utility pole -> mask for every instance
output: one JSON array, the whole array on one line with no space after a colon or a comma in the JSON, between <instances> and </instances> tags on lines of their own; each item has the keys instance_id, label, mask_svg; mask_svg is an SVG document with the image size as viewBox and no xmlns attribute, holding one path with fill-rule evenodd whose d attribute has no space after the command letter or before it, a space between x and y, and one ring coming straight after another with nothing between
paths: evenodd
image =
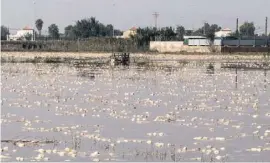
<instances>
[{"instance_id":1,"label":"utility pole","mask_svg":"<svg viewBox=\"0 0 270 163\"><path fill-rule=\"evenodd\" d=\"M205 37L206 34L206 21L202 22L204 23L204 30L203 33Z\"/></svg>"},{"instance_id":2,"label":"utility pole","mask_svg":"<svg viewBox=\"0 0 270 163\"><path fill-rule=\"evenodd\" d=\"M115 35L115 32L114 25L111 26L113 26L112 33L113 39ZM113 2L113 11L115 14L115 2ZM114 14L113 15L114 17Z\"/></svg>"},{"instance_id":3,"label":"utility pole","mask_svg":"<svg viewBox=\"0 0 270 163\"><path fill-rule=\"evenodd\" d=\"M236 22L236 34L238 38L239 32L239 28L238 24L239 26L239 21L237 17Z\"/></svg>"},{"instance_id":4,"label":"utility pole","mask_svg":"<svg viewBox=\"0 0 270 163\"><path fill-rule=\"evenodd\" d=\"M7 28L8 28L8 33L6 37L6 40L9 41L10 31L9 25Z\"/></svg>"},{"instance_id":5,"label":"utility pole","mask_svg":"<svg viewBox=\"0 0 270 163\"><path fill-rule=\"evenodd\" d=\"M238 46L240 46L240 42L239 33L239 19L237 17L236 22L236 35L238 39Z\"/></svg>"},{"instance_id":6,"label":"utility pole","mask_svg":"<svg viewBox=\"0 0 270 163\"><path fill-rule=\"evenodd\" d=\"M36 38L35 33L35 17L36 19L35 5L36 4L35 0L33 0L33 7L34 13L33 18L34 16L33 26L33 30L32 41L35 41L35 36Z\"/></svg>"},{"instance_id":7,"label":"utility pole","mask_svg":"<svg viewBox=\"0 0 270 163\"><path fill-rule=\"evenodd\" d=\"M265 34L267 37L268 34L268 30L267 32L268 28L268 17L266 17L265 22Z\"/></svg>"},{"instance_id":8,"label":"utility pole","mask_svg":"<svg viewBox=\"0 0 270 163\"><path fill-rule=\"evenodd\" d=\"M159 16L159 13L155 12L153 14L155 22L155 27L157 30L157 20Z\"/></svg>"},{"instance_id":9,"label":"utility pole","mask_svg":"<svg viewBox=\"0 0 270 163\"><path fill-rule=\"evenodd\" d=\"M153 14L155 22L155 28L157 31L157 21L159 14L158 12L154 12ZM156 42L156 34L154 39L155 39Z\"/></svg>"},{"instance_id":10,"label":"utility pole","mask_svg":"<svg viewBox=\"0 0 270 163\"><path fill-rule=\"evenodd\" d=\"M204 21L204 36L206 32L206 23Z\"/></svg>"},{"instance_id":11,"label":"utility pole","mask_svg":"<svg viewBox=\"0 0 270 163\"><path fill-rule=\"evenodd\" d=\"M265 22L265 30L266 42L266 46L268 49L267 48L268 54L269 56L269 46L268 39L269 41L268 33L267 29L268 31L268 17L266 17Z\"/></svg>"}]
</instances>

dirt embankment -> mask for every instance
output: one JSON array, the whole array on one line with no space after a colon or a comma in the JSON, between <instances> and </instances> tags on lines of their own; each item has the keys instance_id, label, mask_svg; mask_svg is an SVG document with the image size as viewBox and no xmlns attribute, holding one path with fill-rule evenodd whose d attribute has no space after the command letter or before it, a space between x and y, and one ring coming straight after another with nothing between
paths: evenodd
<instances>
[{"instance_id":1,"label":"dirt embankment","mask_svg":"<svg viewBox=\"0 0 270 163\"><path fill-rule=\"evenodd\" d=\"M131 58L145 58L151 60L160 60L164 61L169 60L210 60L235 60L233 61L240 60L263 60L268 59L268 61L270 57L266 54L258 54L260 53L254 54L246 54L248 55L242 54L227 55L225 54L203 54L205 55L199 54L171 54L151 53L133 53L132 55L131 53ZM74 59L108 59L111 55L111 53L88 53L60 52L1 52L1 59L8 60L8 59L19 60L23 59L44 58L53 58Z\"/></svg>"}]
</instances>

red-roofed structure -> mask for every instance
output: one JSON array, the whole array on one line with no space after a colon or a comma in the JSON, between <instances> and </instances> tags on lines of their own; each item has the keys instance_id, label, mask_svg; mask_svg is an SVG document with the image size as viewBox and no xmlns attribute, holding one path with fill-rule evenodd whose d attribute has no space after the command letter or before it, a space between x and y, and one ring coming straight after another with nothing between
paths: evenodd
<instances>
[{"instance_id":1,"label":"red-roofed structure","mask_svg":"<svg viewBox=\"0 0 270 163\"><path fill-rule=\"evenodd\" d=\"M136 27L133 27L129 30L134 31L138 30L137 29Z\"/></svg>"},{"instance_id":2,"label":"red-roofed structure","mask_svg":"<svg viewBox=\"0 0 270 163\"><path fill-rule=\"evenodd\" d=\"M32 30L34 29L28 26L27 26L22 29L24 30Z\"/></svg>"}]
</instances>

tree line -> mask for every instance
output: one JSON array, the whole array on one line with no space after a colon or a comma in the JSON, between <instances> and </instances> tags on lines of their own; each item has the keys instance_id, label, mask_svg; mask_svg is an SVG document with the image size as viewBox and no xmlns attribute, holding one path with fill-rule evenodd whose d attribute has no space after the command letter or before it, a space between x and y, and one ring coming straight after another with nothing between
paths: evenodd
<instances>
[{"instance_id":1,"label":"tree line","mask_svg":"<svg viewBox=\"0 0 270 163\"><path fill-rule=\"evenodd\" d=\"M55 24L51 24L48 28L48 36L43 35L42 32L43 27L44 23L42 19L37 19L35 22L36 28L38 32L38 34L35 30L35 38L36 40L43 39L65 39L86 39L90 37L106 37L119 36L123 34L122 30L114 29L113 25L109 24L104 24L98 21L95 17L93 17L86 19L78 20L75 25L69 25L65 28L64 33L61 34L59 31L59 27ZM1 26L1 40L6 40L8 35L10 34L9 29L5 26ZM28 35L24 37L28 40L29 36L30 35ZM30 38L32 37L31 35Z\"/></svg>"},{"instance_id":2,"label":"tree line","mask_svg":"<svg viewBox=\"0 0 270 163\"><path fill-rule=\"evenodd\" d=\"M100 22L94 17L89 17L91 18L79 20L73 25L68 25L65 29L63 34L60 33L57 24L51 24L48 28L48 36L44 36L42 33L44 23L42 19L37 19L35 23L38 34L35 30L35 36L36 40L47 39L47 38L54 39L86 39L92 37L106 37L121 36L123 33L123 31L114 28L112 24L104 24ZM215 32L220 31L221 27L216 24L211 24L205 23L203 26L196 30L188 30L184 28L186 27L181 26L177 26L175 30L173 27L165 27L158 29L150 27L140 28L137 29L137 35L131 37L131 39L137 41L138 45L145 45L154 40L165 41L183 41L185 36L205 36L210 40L214 40L215 36ZM255 36L255 27L253 22L246 22L240 26L239 31L236 31L231 35L236 37L241 36ZM9 29L5 26L1 26L1 40L6 40L9 33ZM27 35L25 39L31 39L31 36Z\"/></svg>"}]
</instances>

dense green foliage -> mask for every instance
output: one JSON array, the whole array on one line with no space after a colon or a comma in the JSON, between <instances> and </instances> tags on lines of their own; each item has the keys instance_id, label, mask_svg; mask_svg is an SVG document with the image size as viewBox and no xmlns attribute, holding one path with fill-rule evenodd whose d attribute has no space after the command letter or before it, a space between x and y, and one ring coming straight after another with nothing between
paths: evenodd
<instances>
[{"instance_id":1,"label":"dense green foliage","mask_svg":"<svg viewBox=\"0 0 270 163\"><path fill-rule=\"evenodd\" d=\"M74 39L75 38L81 38L100 37L109 37L122 35L122 33L120 30L114 29L113 25L109 24L107 25L103 25L105 24L101 23L93 17L92 17L88 19L84 19L77 21L75 25L74 26L70 25L66 27L65 28L65 37L68 38Z\"/></svg>"},{"instance_id":2,"label":"dense green foliage","mask_svg":"<svg viewBox=\"0 0 270 163\"><path fill-rule=\"evenodd\" d=\"M32 34L28 33L24 36L24 38L25 40L30 41L32 38Z\"/></svg>"},{"instance_id":3,"label":"dense green foliage","mask_svg":"<svg viewBox=\"0 0 270 163\"><path fill-rule=\"evenodd\" d=\"M25 40L17 41L1 41L2 52L3 51L30 51L28 50L35 51L47 51L70 52L122 52L126 52L124 51L133 52L140 52L149 49L138 48L136 44L132 40L128 39L104 37L91 37L90 39L84 40L54 40L40 41L42 40L36 41L29 41Z\"/></svg>"},{"instance_id":4,"label":"dense green foliage","mask_svg":"<svg viewBox=\"0 0 270 163\"><path fill-rule=\"evenodd\" d=\"M221 30L221 27L216 24L213 24L211 25L207 23L205 23L204 26L203 26L197 30L192 33L192 35L202 36L206 36L211 35L216 32Z\"/></svg>"},{"instance_id":5,"label":"dense green foliage","mask_svg":"<svg viewBox=\"0 0 270 163\"><path fill-rule=\"evenodd\" d=\"M44 23L42 19L37 19L35 23L36 27L39 32L39 36L41 36L42 26L43 28L43 23Z\"/></svg>"},{"instance_id":6,"label":"dense green foliage","mask_svg":"<svg viewBox=\"0 0 270 163\"><path fill-rule=\"evenodd\" d=\"M162 28L159 30L158 30L155 28L145 27L147 28L138 28L137 31L137 35L133 36L131 36L131 39L135 42L136 42L139 47L145 47L149 46L150 41L172 41L177 40L177 35L174 31L172 27L168 27Z\"/></svg>"},{"instance_id":7,"label":"dense green foliage","mask_svg":"<svg viewBox=\"0 0 270 163\"><path fill-rule=\"evenodd\" d=\"M184 35L186 35L186 31L184 27L182 26L177 26L176 31L176 35L177 39L183 41L184 39Z\"/></svg>"},{"instance_id":8,"label":"dense green foliage","mask_svg":"<svg viewBox=\"0 0 270 163\"><path fill-rule=\"evenodd\" d=\"M49 36L55 39L59 39L60 36L58 26L55 24L51 24L48 28Z\"/></svg>"},{"instance_id":9,"label":"dense green foliage","mask_svg":"<svg viewBox=\"0 0 270 163\"><path fill-rule=\"evenodd\" d=\"M254 36L255 32L255 27L253 22L244 22L244 24L240 26L240 34L243 36Z\"/></svg>"},{"instance_id":10,"label":"dense green foliage","mask_svg":"<svg viewBox=\"0 0 270 163\"><path fill-rule=\"evenodd\" d=\"M183 41L184 39L184 35L188 35L189 36L194 35L205 36L210 39L209 40L213 41L215 37L215 32L216 32L222 29L217 24L210 25L207 22L204 26L195 31L187 30L182 26L178 26L175 30L171 27L165 27L160 29L145 27L147 28L138 28L137 31L137 35L131 37L137 44L139 46L148 46L150 41L155 41L153 40L160 41Z\"/></svg>"},{"instance_id":11,"label":"dense green foliage","mask_svg":"<svg viewBox=\"0 0 270 163\"><path fill-rule=\"evenodd\" d=\"M9 29L6 27L5 26L1 26L1 40L7 40L7 35L9 35Z\"/></svg>"}]
</instances>

